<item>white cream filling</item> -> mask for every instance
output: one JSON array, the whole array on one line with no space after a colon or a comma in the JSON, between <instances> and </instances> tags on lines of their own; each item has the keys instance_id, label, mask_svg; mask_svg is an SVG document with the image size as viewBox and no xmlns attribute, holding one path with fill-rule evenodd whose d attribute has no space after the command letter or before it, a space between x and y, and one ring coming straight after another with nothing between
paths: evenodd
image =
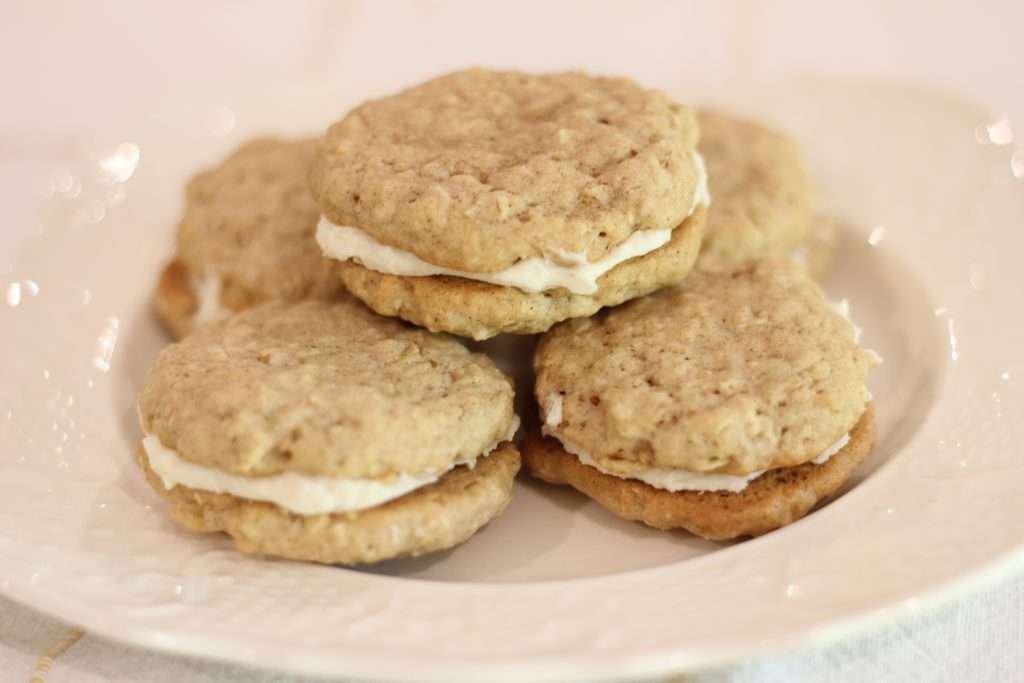
<instances>
[{"instance_id":1,"label":"white cream filling","mask_svg":"<svg viewBox=\"0 0 1024 683\"><path fill-rule=\"evenodd\" d=\"M767 470L762 470L743 475L738 475L699 473L675 468L653 467L638 468L627 474L614 472L604 467L586 451L550 433L545 424L544 433L555 437L566 451L575 456L584 464L594 468L605 474L624 479L633 479L641 481L653 487L673 492L682 491L720 491L739 492L745 489L750 482L764 474ZM846 446L850 439L849 432L809 462L822 465Z\"/></svg>"},{"instance_id":2,"label":"white cream filling","mask_svg":"<svg viewBox=\"0 0 1024 683\"><path fill-rule=\"evenodd\" d=\"M563 403L562 398L559 394L550 394L545 402L545 414L544 427L557 427L562 422L562 407Z\"/></svg>"},{"instance_id":3,"label":"white cream filling","mask_svg":"<svg viewBox=\"0 0 1024 683\"><path fill-rule=\"evenodd\" d=\"M359 228L334 224L322 215L317 230L316 238L325 256L342 261L351 259L374 271L393 275L416 277L421 276L450 275L533 292L564 288L576 294L592 294L597 291L597 281L602 275L626 261L653 251L669 242L674 227L636 231L599 261L589 262L583 252L558 251L551 256L530 257L496 273L477 273L442 267L423 260L413 253L382 244ZM692 215L698 206L711 204L705 164L699 153L694 152L694 160L698 173L698 183L688 215Z\"/></svg>"},{"instance_id":4,"label":"white cream filling","mask_svg":"<svg viewBox=\"0 0 1024 683\"><path fill-rule=\"evenodd\" d=\"M190 285L197 300L197 309L192 318L194 324L198 326L230 316L230 311L222 305L220 297L222 287L220 278L214 273L201 276L191 276Z\"/></svg>"},{"instance_id":5,"label":"white cream filling","mask_svg":"<svg viewBox=\"0 0 1024 683\"><path fill-rule=\"evenodd\" d=\"M850 442L850 435L848 432L823 452L811 460L812 464L820 465L825 463L834 455L844 448Z\"/></svg>"},{"instance_id":6,"label":"white cream filling","mask_svg":"<svg viewBox=\"0 0 1024 683\"><path fill-rule=\"evenodd\" d=\"M711 198L705 161L702 155L698 152L694 151L693 156L697 174L697 184L694 192L694 196L687 217L691 216L699 206L710 207Z\"/></svg>"},{"instance_id":7,"label":"white cream filling","mask_svg":"<svg viewBox=\"0 0 1024 683\"><path fill-rule=\"evenodd\" d=\"M263 477L246 477L189 462L181 458L177 452L164 446L156 435L145 434L142 443L151 467L168 490L177 485L217 493L227 493L240 498L269 502L296 514L311 515L358 511L379 505L402 496L414 490L435 482L456 466L464 465L473 468L478 458L486 456L502 443L511 440L519 426L519 421L516 417L506 438L495 443L479 455L456 462L445 471L420 475L400 474L386 481L354 478L340 478L289 472Z\"/></svg>"},{"instance_id":8,"label":"white cream filling","mask_svg":"<svg viewBox=\"0 0 1024 683\"><path fill-rule=\"evenodd\" d=\"M855 343L859 344L863 331L863 329L854 322L850 313L850 304L848 299L844 298L838 301L830 301L831 307L850 323L853 329ZM869 355L876 364L880 364L885 361L882 356L876 351L872 349L864 349L865 353ZM865 390L870 400L870 393L865 386Z\"/></svg>"},{"instance_id":9,"label":"white cream filling","mask_svg":"<svg viewBox=\"0 0 1024 683\"><path fill-rule=\"evenodd\" d=\"M848 299L844 298L837 301L829 301L832 308L851 324L854 334L854 339L855 343L859 343L863 331L861 327L856 324L852 319L850 313L850 304Z\"/></svg>"}]
</instances>

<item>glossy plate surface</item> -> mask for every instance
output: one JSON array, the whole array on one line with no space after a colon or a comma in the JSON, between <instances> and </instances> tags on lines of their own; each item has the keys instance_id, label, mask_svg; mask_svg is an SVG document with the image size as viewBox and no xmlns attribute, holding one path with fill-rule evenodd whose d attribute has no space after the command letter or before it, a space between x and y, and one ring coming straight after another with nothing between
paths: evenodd
<instances>
[{"instance_id":1,"label":"glossy plate surface","mask_svg":"<svg viewBox=\"0 0 1024 683\"><path fill-rule=\"evenodd\" d=\"M152 647L290 670L373 679L593 680L668 672L833 635L868 618L910 608L1018 552L1024 540L1022 430L1024 324L1021 320L1024 186L1006 148L985 137L986 112L934 92L867 82L794 80L765 94L745 93L732 104L789 128L805 143L821 188L821 203L849 223L827 288L833 298L848 297L866 342L887 359L870 380L880 421L880 444L846 495L793 526L746 543L720 545L622 522L570 492L522 481L510 511L461 548L434 557L386 563L365 572L254 559L235 553L224 538L189 535L173 528L131 459L139 437L134 402L148 366L166 340L149 313L148 298L159 266L170 255L183 182L190 172L258 130L315 131L359 97L298 87L271 102L260 92L216 114L171 107L149 115L131 136L91 139L68 146L49 178L36 235L26 239L0 294L0 592L108 637Z\"/></svg>"}]
</instances>

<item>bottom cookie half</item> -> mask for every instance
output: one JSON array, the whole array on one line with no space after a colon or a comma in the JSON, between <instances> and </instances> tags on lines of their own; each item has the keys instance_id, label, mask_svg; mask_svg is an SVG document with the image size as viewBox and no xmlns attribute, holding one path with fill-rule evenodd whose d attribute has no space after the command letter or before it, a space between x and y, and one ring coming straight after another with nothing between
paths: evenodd
<instances>
[{"instance_id":1,"label":"bottom cookie half","mask_svg":"<svg viewBox=\"0 0 1024 683\"><path fill-rule=\"evenodd\" d=\"M473 469L463 466L454 469L436 482L379 506L356 512L305 516L291 513L273 504L179 486L167 490L141 450L138 457L151 486L170 502L169 513L176 522L190 530L200 532L224 532L230 535L240 551L299 560L348 565L374 562L399 557L412 557L449 548L464 542L508 506L515 477L520 467L520 455L512 443L505 443L489 455L479 459Z\"/></svg>"},{"instance_id":2,"label":"bottom cookie half","mask_svg":"<svg viewBox=\"0 0 1024 683\"><path fill-rule=\"evenodd\" d=\"M710 540L726 540L744 536L756 536L789 524L806 515L819 503L835 493L871 451L876 437L873 408L871 404L853 428L847 445L822 465L808 464L771 470L754 480L741 492L666 491L636 480L614 477L584 464L563 449L558 441L549 437L530 436L523 446L523 459L528 471L535 477L549 483L569 485L588 496L616 515L660 529L683 529Z\"/></svg>"}]
</instances>

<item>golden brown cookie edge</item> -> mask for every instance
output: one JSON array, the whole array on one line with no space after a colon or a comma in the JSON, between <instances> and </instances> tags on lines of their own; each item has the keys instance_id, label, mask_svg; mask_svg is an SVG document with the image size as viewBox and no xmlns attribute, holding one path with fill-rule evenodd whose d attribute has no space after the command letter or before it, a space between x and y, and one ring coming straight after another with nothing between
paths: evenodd
<instances>
[{"instance_id":1,"label":"golden brown cookie edge","mask_svg":"<svg viewBox=\"0 0 1024 683\"><path fill-rule=\"evenodd\" d=\"M521 464L520 454L513 444L505 442L490 454L479 459L473 469L461 466L447 473L438 481L378 506L357 512L302 516L289 512L273 504L179 486L167 490L160 478L151 468L141 446L137 451L137 458L151 487L169 502L169 515L180 526L198 533L227 533L241 552L330 564L363 564L401 557L413 557L450 548L462 543L504 511L510 501L513 482Z\"/></svg>"},{"instance_id":2,"label":"golden brown cookie edge","mask_svg":"<svg viewBox=\"0 0 1024 683\"><path fill-rule=\"evenodd\" d=\"M822 465L808 464L772 470L754 480L741 493L684 491L672 492L656 488L637 480L614 477L582 463L574 456L565 451L555 439L534 434L526 438L522 453L524 465L531 476L552 484L567 485L588 496L617 516L660 529L683 529L709 540L727 540L743 536L757 536L789 524L808 514L816 505L834 494L871 452L876 438L874 407L870 405L852 430L848 444Z\"/></svg>"}]
</instances>

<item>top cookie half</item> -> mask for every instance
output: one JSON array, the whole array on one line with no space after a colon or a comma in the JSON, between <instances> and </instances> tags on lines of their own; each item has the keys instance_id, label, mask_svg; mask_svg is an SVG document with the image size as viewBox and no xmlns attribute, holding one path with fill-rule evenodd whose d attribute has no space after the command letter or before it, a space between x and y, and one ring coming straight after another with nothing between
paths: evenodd
<instances>
[{"instance_id":1,"label":"top cookie half","mask_svg":"<svg viewBox=\"0 0 1024 683\"><path fill-rule=\"evenodd\" d=\"M231 309L239 310L260 302L275 299L298 301L331 287L334 282L325 273L320 252L313 238L319 214L318 206L307 190L306 178L317 149L317 139L286 140L271 138L258 138L245 143L221 164L195 176L187 185L185 211L178 229L178 259L195 278L218 277Z\"/></svg>"},{"instance_id":2,"label":"top cookie half","mask_svg":"<svg viewBox=\"0 0 1024 683\"><path fill-rule=\"evenodd\" d=\"M456 463L477 456L505 440L516 425L511 382L482 354L473 354L453 338L407 327L398 321L377 316L351 298L341 297L334 301L270 302L201 328L178 343L165 348L148 374L138 405L143 430L188 462L237 475L255 477L291 472L328 477L379 479L402 473L417 475L447 471Z\"/></svg>"},{"instance_id":3,"label":"top cookie half","mask_svg":"<svg viewBox=\"0 0 1024 683\"><path fill-rule=\"evenodd\" d=\"M689 216L698 198L703 167L695 151L699 131L692 111L626 79L598 78L579 73L537 75L472 69L440 77L397 94L362 104L329 129L310 175L311 190L329 222L357 228L384 245L407 251L433 265L469 272L497 272L533 256L582 255L592 262L603 258L637 231L675 228Z\"/></svg>"},{"instance_id":4,"label":"top cookie half","mask_svg":"<svg viewBox=\"0 0 1024 683\"><path fill-rule=\"evenodd\" d=\"M878 358L859 346L856 328L845 315L845 307L832 305L802 267L786 259L752 262L732 272L691 274L680 287L664 290L596 317L569 321L552 329L542 339L535 354L536 393L549 435L586 452L609 471L624 472L624 464L682 469L692 472L737 475L802 464L822 454L860 420L871 398L865 380Z\"/></svg>"},{"instance_id":5,"label":"top cookie half","mask_svg":"<svg viewBox=\"0 0 1024 683\"><path fill-rule=\"evenodd\" d=\"M810 184L799 145L794 139L759 123L715 111L701 111L698 116L701 134L699 148L708 168L710 192L714 200L709 209L706 232L697 266L701 270L727 271L752 260L786 256L806 240L810 221Z\"/></svg>"}]
</instances>

